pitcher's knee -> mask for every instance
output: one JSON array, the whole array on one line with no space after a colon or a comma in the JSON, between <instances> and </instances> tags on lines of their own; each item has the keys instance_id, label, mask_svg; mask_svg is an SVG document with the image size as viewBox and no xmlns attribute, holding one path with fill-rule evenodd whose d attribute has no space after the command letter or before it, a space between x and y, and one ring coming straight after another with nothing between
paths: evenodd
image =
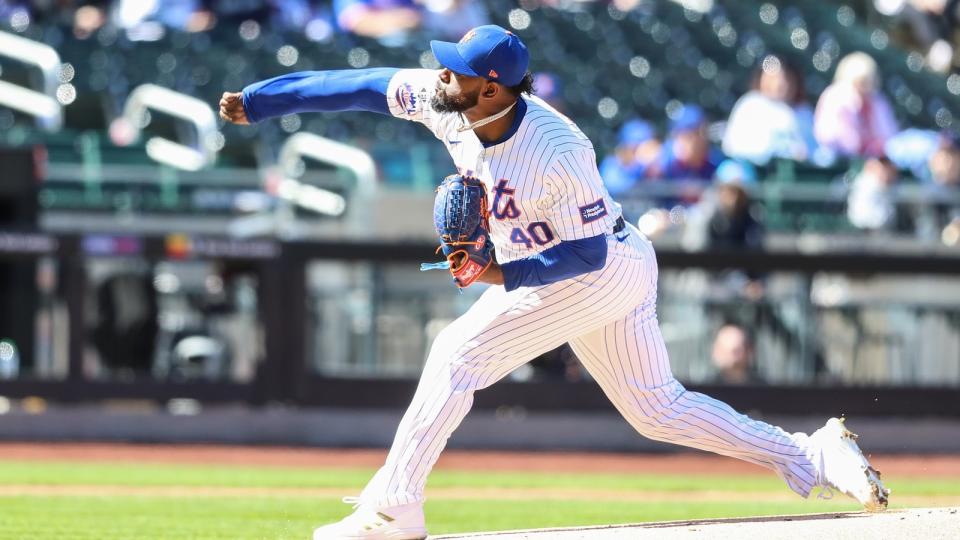
<instances>
[{"instance_id":1,"label":"pitcher's knee","mask_svg":"<svg viewBox=\"0 0 960 540\"><path fill-rule=\"evenodd\" d=\"M460 332L452 325L445 328L437 335L431 347L424 370L424 374L444 380L450 387L453 392L468 392L488 386L497 379L490 377L494 364L490 351L482 351L475 347L471 347Z\"/></svg>"},{"instance_id":2,"label":"pitcher's knee","mask_svg":"<svg viewBox=\"0 0 960 540\"><path fill-rule=\"evenodd\" d=\"M664 423L663 417L669 415L673 408L676 401L686 391L682 384L672 378L668 383L656 386L645 386L638 384L632 384L627 387L632 399L640 408L644 415L658 424Z\"/></svg>"},{"instance_id":3,"label":"pitcher's knee","mask_svg":"<svg viewBox=\"0 0 960 540\"><path fill-rule=\"evenodd\" d=\"M484 364L469 356L455 356L447 361L444 367L443 372L453 393L463 393L476 391L490 385L492 383L487 381L491 379L490 375L483 367Z\"/></svg>"}]
</instances>

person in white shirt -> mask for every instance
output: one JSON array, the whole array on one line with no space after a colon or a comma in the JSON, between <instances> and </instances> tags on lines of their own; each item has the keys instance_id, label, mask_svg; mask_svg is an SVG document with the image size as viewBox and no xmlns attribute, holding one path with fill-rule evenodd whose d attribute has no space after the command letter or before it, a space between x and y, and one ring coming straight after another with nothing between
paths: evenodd
<instances>
[{"instance_id":1,"label":"person in white shirt","mask_svg":"<svg viewBox=\"0 0 960 540\"><path fill-rule=\"evenodd\" d=\"M895 187L899 175L897 169L887 157L869 158L865 163L863 169L855 179L848 197L848 218L853 225L859 229L866 230L880 230L893 228L896 223Z\"/></svg>"},{"instance_id":2,"label":"person in white shirt","mask_svg":"<svg viewBox=\"0 0 960 540\"><path fill-rule=\"evenodd\" d=\"M724 153L733 158L747 160L758 165L765 165L771 158L779 157L802 161L812 158L816 143L812 134L813 120L812 109L803 97L803 90L799 72L777 56L770 55L764 59L754 76L751 90L742 96L735 105L728 120L722 143Z\"/></svg>"}]
</instances>

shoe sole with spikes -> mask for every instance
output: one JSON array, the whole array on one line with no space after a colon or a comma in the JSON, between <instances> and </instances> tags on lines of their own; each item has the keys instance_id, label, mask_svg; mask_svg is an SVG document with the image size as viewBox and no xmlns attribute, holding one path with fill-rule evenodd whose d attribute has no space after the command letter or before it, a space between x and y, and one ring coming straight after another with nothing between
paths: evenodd
<instances>
[{"instance_id":1,"label":"shoe sole with spikes","mask_svg":"<svg viewBox=\"0 0 960 540\"><path fill-rule=\"evenodd\" d=\"M830 459L839 462L826 464L832 467L842 467L840 470L833 468L825 475L825 479L831 486L856 499L870 512L880 512L886 509L891 491L883 485L880 472L872 467L856 443L858 436L847 429L843 418L830 418L824 426L813 435L820 439L827 450L825 460ZM850 469L855 466L863 476L860 480L855 479L856 474Z\"/></svg>"}]
</instances>

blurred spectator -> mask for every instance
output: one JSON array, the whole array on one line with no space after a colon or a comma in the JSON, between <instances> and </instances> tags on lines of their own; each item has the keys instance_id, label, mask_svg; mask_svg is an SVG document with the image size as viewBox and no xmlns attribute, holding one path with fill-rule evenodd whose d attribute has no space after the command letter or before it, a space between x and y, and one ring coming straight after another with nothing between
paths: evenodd
<instances>
[{"instance_id":1,"label":"blurred spectator","mask_svg":"<svg viewBox=\"0 0 960 540\"><path fill-rule=\"evenodd\" d=\"M886 149L891 160L901 169L908 169L917 178L923 180L927 203L916 209L915 218L915 231L918 237L925 240L934 240L939 237L951 245L958 241L950 231L958 231L957 227L960 223L960 153L960 138L956 133L914 129L907 129L889 140Z\"/></svg>"},{"instance_id":2,"label":"blurred spectator","mask_svg":"<svg viewBox=\"0 0 960 540\"><path fill-rule=\"evenodd\" d=\"M559 76L550 72L537 72L533 74L536 95L558 111L565 114L566 108L566 103L563 97L563 84Z\"/></svg>"},{"instance_id":3,"label":"blurred spectator","mask_svg":"<svg viewBox=\"0 0 960 540\"><path fill-rule=\"evenodd\" d=\"M153 40L162 37L164 27L191 32L205 31L214 27L219 20L237 24L246 20L275 23L286 28L304 30L309 36L318 34L317 30L308 28L311 24L322 21L324 26L329 29L329 3L321 0L38 0L30 1L0 0L0 17L5 19L16 13L26 13L31 19L44 20L56 19L62 24L72 24L76 36L81 39L89 37L109 20L118 27L128 31L128 36L135 40Z\"/></svg>"},{"instance_id":4,"label":"blurred spectator","mask_svg":"<svg viewBox=\"0 0 960 540\"><path fill-rule=\"evenodd\" d=\"M941 237L943 244L952 247L956 247L960 246L960 217L957 217L950 222L942 231Z\"/></svg>"},{"instance_id":5,"label":"blurred spectator","mask_svg":"<svg viewBox=\"0 0 960 540\"><path fill-rule=\"evenodd\" d=\"M216 20L211 11L205 7L201 0L116 0L112 12L112 21L119 27L127 30L128 37L133 40L155 40L163 36L163 30L157 23L167 27L183 31L198 32L208 30L214 25Z\"/></svg>"},{"instance_id":6,"label":"blurred spectator","mask_svg":"<svg viewBox=\"0 0 960 540\"><path fill-rule=\"evenodd\" d=\"M920 49L926 54L928 67L940 72L948 72L954 59L955 43L950 43L960 22L960 0L873 0L875 9L882 14L893 18L908 29L910 45Z\"/></svg>"},{"instance_id":7,"label":"blurred spectator","mask_svg":"<svg viewBox=\"0 0 960 540\"><path fill-rule=\"evenodd\" d=\"M34 21L73 26L75 35L82 39L86 38L106 23L106 11L110 5L110 0L47 0L43 1L35 0L31 1L23 0L0 0L0 20L7 22L12 26L21 28Z\"/></svg>"},{"instance_id":8,"label":"blurred spectator","mask_svg":"<svg viewBox=\"0 0 960 540\"><path fill-rule=\"evenodd\" d=\"M106 23L107 19L106 11L109 7L109 2L105 1L78 2L84 4L79 6L74 14L74 22L73 27L75 36L80 39L85 39L89 37Z\"/></svg>"},{"instance_id":9,"label":"blurred spectator","mask_svg":"<svg viewBox=\"0 0 960 540\"><path fill-rule=\"evenodd\" d=\"M954 193L960 191L960 139L956 134L941 134L939 145L931 154L928 160L929 177L933 184Z\"/></svg>"},{"instance_id":10,"label":"blurred spectator","mask_svg":"<svg viewBox=\"0 0 960 540\"><path fill-rule=\"evenodd\" d=\"M457 41L471 29L480 26L491 23L484 2L473 2L465 0L416 0L416 4L423 7L423 27L429 31L432 36L442 39Z\"/></svg>"},{"instance_id":11,"label":"blurred spectator","mask_svg":"<svg viewBox=\"0 0 960 540\"><path fill-rule=\"evenodd\" d=\"M707 226L707 239L709 247L741 249L761 249L763 240L763 227L751 213L750 197L747 191L747 186L756 185L756 173L752 166L733 160L725 160L718 168L715 175L716 195L716 203Z\"/></svg>"},{"instance_id":12,"label":"blurred spectator","mask_svg":"<svg viewBox=\"0 0 960 540\"><path fill-rule=\"evenodd\" d=\"M279 27L296 31L301 31L310 39L316 41L324 41L332 35L332 28L329 2L317 0L201 0L204 8L202 12L217 20L236 26L247 20L254 20L260 22L270 22Z\"/></svg>"},{"instance_id":13,"label":"blurred spectator","mask_svg":"<svg viewBox=\"0 0 960 540\"><path fill-rule=\"evenodd\" d=\"M706 192L700 203L690 209L683 241L684 248L691 250L696 250L712 247L739 249L749 249L762 247L763 229L759 221L752 215L749 189L757 184L756 170L748 163L728 158L722 162L716 171L712 188Z\"/></svg>"},{"instance_id":14,"label":"blurred spectator","mask_svg":"<svg viewBox=\"0 0 960 540\"><path fill-rule=\"evenodd\" d=\"M844 57L838 64L833 83L823 93L818 102L815 114L815 136L821 145L842 157L863 156L876 157L882 155L886 141L897 132L897 125L889 102L878 90L879 77L875 61L867 53L855 52Z\"/></svg>"},{"instance_id":15,"label":"blurred spectator","mask_svg":"<svg viewBox=\"0 0 960 540\"><path fill-rule=\"evenodd\" d=\"M723 139L723 150L728 156L747 160L760 165L766 164L773 156L801 161L810 159L816 146L813 136L813 112L804 95L801 75L795 68L776 56L770 55L764 59L754 75L750 91L739 99L730 114Z\"/></svg>"},{"instance_id":16,"label":"blurred spectator","mask_svg":"<svg viewBox=\"0 0 960 540\"><path fill-rule=\"evenodd\" d=\"M412 0L334 0L333 4L337 23L342 30L362 36L379 39L388 39L402 36L408 32L419 27L422 20L422 15L418 5Z\"/></svg>"},{"instance_id":17,"label":"blurred spectator","mask_svg":"<svg viewBox=\"0 0 960 540\"><path fill-rule=\"evenodd\" d=\"M949 231L960 225L960 167L960 139L954 134L944 134L940 140L940 144L930 156L928 162L930 189L935 198L935 224L938 230L941 226L946 226L941 233L942 238L948 238ZM953 243L957 242L956 238Z\"/></svg>"},{"instance_id":18,"label":"blurred spectator","mask_svg":"<svg viewBox=\"0 0 960 540\"><path fill-rule=\"evenodd\" d=\"M576 12L582 10L581 4L595 2L599 3L599 0L536 0L541 5L555 9ZM627 12L632 10L639 6L645 0L607 0L602 3L609 4L621 12Z\"/></svg>"},{"instance_id":19,"label":"blurred spectator","mask_svg":"<svg viewBox=\"0 0 960 540\"><path fill-rule=\"evenodd\" d=\"M204 10L216 14L217 18L234 23L239 23L245 20L253 20L264 22L269 19L273 11L290 10L295 17L301 15L306 1L300 0L199 0Z\"/></svg>"},{"instance_id":20,"label":"blurred spectator","mask_svg":"<svg viewBox=\"0 0 960 540\"><path fill-rule=\"evenodd\" d=\"M608 155L602 162L600 168L600 173L608 190L612 194L620 194L628 191L645 176L648 169L660 152L661 144L657 138L653 126L648 122L638 119L631 119L620 128L618 144L612 155Z\"/></svg>"},{"instance_id":21,"label":"blurred spectator","mask_svg":"<svg viewBox=\"0 0 960 540\"><path fill-rule=\"evenodd\" d=\"M928 160L941 143L941 134L935 131L913 128L908 128L891 137L884 146L884 154L900 169L909 170L918 178L928 178Z\"/></svg>"},{"instance_id":22,"label":"blurred spectator","mask_svg":"<svg viewBox=\"0 0 960 540\"><path fill-rule=\"evenodd\" d=\"M751 203L749 188L757 184L756 170L747 163L729 159L720 164L714 177L714 187L704 196L702 201L688 212L688 222L682 238L682 244L685 249L694 251L709 248L735 250L758 250L763 248L764 227L754 214L755 209ZM723 290L752 299L761 298L764 289L763 274L754 271L746 272L731 270L718 273L711 279L715 291Z\"/></svg>"},{"instance_id":23,"label":"blurred spectator","mask_svg":"<svg viewBox=\"0 0 960 540\"><path fill-rule=\"evenodd\" d=\"M951 190L960 189L960 163L957 156L960 151L960 135L948 131L940 132L910 128L901 132L889 140L885 147L887 157L900 169L909 169L913 174L934 186L943 186Z\"/></svg>"},{"instance_id":24,"label":"blurred spectator","mask_svg":"<svg viewBox=\"0 0 960 540\"><path fill-rule=\"evenodd\" d=\"M734 324L726 324L717 332L712 349L712 362L717 371L714 383L719 384L740 385L763 384L762 379L754 372L754 347L751 338L746 329Z\"/></svg>"},{"instance_id":25,"label":"blurred spectator","mask_svg":"<svg viewBox=\"0 0 960 540\"><path fill-rule=\"evenodd\" d=\"M697 105L685 104L678 112L671 122L669 139L665 142L656 162L650 170L647 176L670 179L710 179L724 156L710 144L707 133L707 119L702 109Z\"/></svg>"},{"instance_id":26,"label":"blurred spectator","mask_svg":"<svg viewBox=\"0 0 960 540\"><path fill-rule=\"evenodd\" d=\"M867 230L890 230L896 226L897 215L895 201L895 185L898 179L898 171L892 162L886 157L870 158L865 162L861 171L854 180L848 199L848 208L847 213L851 224L857 228Z\"/></svg>"}]
</instances>

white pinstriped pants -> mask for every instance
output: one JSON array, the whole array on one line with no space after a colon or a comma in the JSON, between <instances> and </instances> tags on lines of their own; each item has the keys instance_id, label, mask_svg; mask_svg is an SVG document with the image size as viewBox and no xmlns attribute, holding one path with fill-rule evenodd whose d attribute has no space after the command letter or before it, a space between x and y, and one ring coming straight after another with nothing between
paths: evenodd
<instances>
[{"instance_id":1,"label":"white pinstriped pants","mask_svg":"<svg viewBox=\"0 0 960 540\"><path fill-rule=\"evenodd\" d=\"M806 497L815 484L815 469L805 453L805 434L791 435L777 427L741 415L727 405L702 394L688 391L674 379L656 318L657 264L651 243L629 224L630 235L622 242L609 235L607 266L584 276L539 287L524 287L508 293L500 286L490 287L467 312L444 329L434 341L412 402L402 420L385 464L361 493L362 503L381 508L423 501L427 477L450 436L471 408L474 391L491 385L535 357L567 342L616 408L639 433L651 439L697 448L749 461L774 470L796 492Z\"/></svg>"}]
</instances>

